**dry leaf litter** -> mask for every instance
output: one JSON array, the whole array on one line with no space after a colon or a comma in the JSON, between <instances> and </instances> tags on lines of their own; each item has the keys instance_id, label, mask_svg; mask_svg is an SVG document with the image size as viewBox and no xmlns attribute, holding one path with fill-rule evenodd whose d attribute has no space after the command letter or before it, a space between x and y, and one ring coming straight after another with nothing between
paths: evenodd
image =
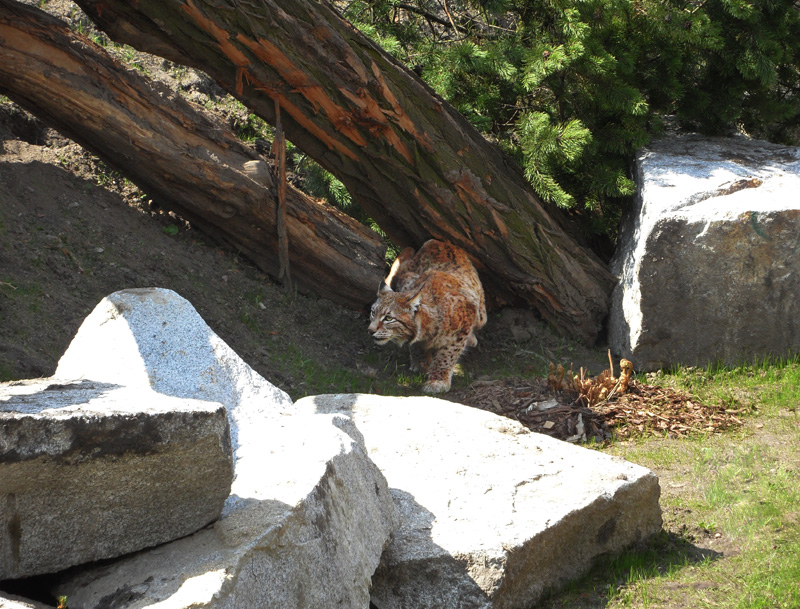
<instances>
[{"instance_id":1,"label":"dry leaf litter","mask_svg":"<svg viewBox=\"0 0 800 609\"><path fill-rule=\"evenodd\" d=\"M731 409L722 404L706 404L690 393L638 381L633 376L633 365L627 360L621 360L619 377L615 376L613 363L609 354L609 368L593 378L582 368L577 373L552 364L547 378L528 379L516 378L474 382L468 388L451 392L445 398L517 420L531 430L574 443L592 441L599 443L615 438L624 440L634 436L682 437L689 435L717 433L743 425L740 415L743 409Z\"/></svg>"}]
</instances>

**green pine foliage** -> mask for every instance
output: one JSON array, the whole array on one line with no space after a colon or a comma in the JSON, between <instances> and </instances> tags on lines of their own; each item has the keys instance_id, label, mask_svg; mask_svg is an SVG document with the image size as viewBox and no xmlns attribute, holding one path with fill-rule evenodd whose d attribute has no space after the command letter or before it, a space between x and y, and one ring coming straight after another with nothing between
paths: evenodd
<instances>
[{"instance_id":1,"label":"green pine foliage","mask_svg":"<svg viewBox=\"0 0 800 609\"><path fill-rule=\"evenodd\" d=\"M353 201L345 186L332 174L304 155L293 162L293 170L299 177L303 190L311 195L325 200L354 217L359 217L360 209Z\"/></svg>"},{"instance_id":2,"label":"green pine foliage","mask_svg":"<svg viewBox=\"0 0 800 609\"><path fill-rule=\"evenodd\" d=\"M518 161L535 190L545 200L574 212L587 232L614 237L621 211L635 188L630 173L634 151L662 131L663 116L675 116L688 128L711 134L728 133L735 129L775 141L796 143L800 127L800 7L795 0L423 0L353 0L344 7L345 16L421 76L486 135Z\"/></svg>"},{"instance_id":3,"label":"green pine foliage","mask_svg":"<svg viewBox=\"0 0 800 609\"><path fill-rule=\"evenodd\" d=\"M737 125L750 134L783 143L797 143L800 107L800 6L791 0L719 0L703 7L709 22L710 44L702 61L693 61L694 94L683 96L676 105L678 113L685 122L699 129L713 133L724 133L733 125Z\"/></svg>"}]
</instances>

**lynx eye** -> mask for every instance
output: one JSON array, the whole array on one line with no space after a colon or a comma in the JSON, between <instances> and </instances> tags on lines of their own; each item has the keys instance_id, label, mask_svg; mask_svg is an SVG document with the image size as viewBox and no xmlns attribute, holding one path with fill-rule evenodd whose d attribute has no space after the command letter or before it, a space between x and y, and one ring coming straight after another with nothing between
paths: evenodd
<instances>
[{"instance_id":1,"label":"lynx eye","mask_svg":"<svg viewBox=\"0 0 800 609\"><path fill-rule=\"evenodd\" d=\"M392 316L388 315L385 315L383 319L384 322L389 323L394 322L395 320Z\"/></svg>"}]
</instances>

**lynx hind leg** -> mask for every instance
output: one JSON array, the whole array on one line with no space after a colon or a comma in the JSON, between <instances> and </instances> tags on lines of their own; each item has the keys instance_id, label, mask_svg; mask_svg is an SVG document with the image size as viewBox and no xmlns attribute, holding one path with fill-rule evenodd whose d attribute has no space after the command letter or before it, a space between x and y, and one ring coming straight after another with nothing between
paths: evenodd
<instances>
[{"instance_id":1,"label":"lynx hind leg","mask_svg":"<svg viewBox=\"0 0 800 609\"><path fill-rule=\"evenodd\" d=\"M478 342L478 340L474 333L475 332L471 332L467 339L466 346L472 348L477 346Z\"/></svg>"},{"instance_id":2,"label":"lynx hind leg","mask_svg":"<svg viewBox=\"0 0 800 609\"><path fill-rule=\"evenodd\" d=\"M430 366L432 358L432 353L417 343L409 345L410 357L410 363L409 370L412 372L427 372Z\"/></svg>"},{"instance_id":3,"label":"lynx hind leg","mask_svg":"<svg viewBox=\"0 0 800 609\"><path fill-rule=\"evenodd\" d=\"M444 393L450 390L453 372L456 364L459 358L467 345L468 337L455 343L439 349L434 355L428 373L428 379L421 389L425 392L433 394L440 393Z\"/></svg>"}]
</instances>

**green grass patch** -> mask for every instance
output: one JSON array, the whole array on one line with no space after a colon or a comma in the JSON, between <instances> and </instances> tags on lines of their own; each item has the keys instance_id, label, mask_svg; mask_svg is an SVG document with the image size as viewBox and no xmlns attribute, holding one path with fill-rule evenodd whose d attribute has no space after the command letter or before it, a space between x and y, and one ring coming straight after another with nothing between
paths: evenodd
<instances>
[{"instance_id":1,"label":"green grass patch","mask_svg":"<svg viewBox=\"0 0 800 609\"><path fill-rule=\"evenodd\" d=\"M283 348L278 356L280 364L286 369L291 370L294 377L303 379L297 387L293 387L288 391L294 400L311 395L338 393L366 393L386 395L407 395L418 394L424 378L418 375L411 375L402 371L389 375L386 370L373 369L372 371L337 365L324 365L292 345Z\"/></svg>"},{"instance_id":2,"label":"green grass patch","mask_svg":"<svg viewBox=\"0 0 800 609\"><path fill-rule=\"evenodd\" d=\"M602 449L654 470L659 476L662 489L663 531L644 545L600 562L595 569L568 589L543 601L539 607L580 608L594 607L621 608L626 607L759 609L764 608L797 609L800 605L800 427L796 406L800 398L800 362L795 358L732 368L682 369L647 380L690 391L704 400L729 399L731 408L743 408L744 429L733 433L685 439L641 439L612 445Z\"/></svg>"},{"instance_id":3,"label":"green grass patch","mask_svg":"<svg viewBox=\"0 0 800 609\"><path fill-rule=\"evenodd\" d=\"M7 382L12 380L16 380L17 376L16 371L12 369L9 365L2 362L0 362L0 382Z\"/></svg>"},{"instance_id":4,"label":"green grass patch","mask_svg":"<svg viewBox=\"0 0 800 609\"><path fill-rule=\"evenodd\" d=\"M28 283L15 281L10 278L5 279L0 276L0 293L7 298L16 307L24 307L32 313L37 313L40 307L41 300L44 296L44 291L42 287L35 283ZM35 260L33 264L38 264Z\"/></svg>"}]
</instances>

